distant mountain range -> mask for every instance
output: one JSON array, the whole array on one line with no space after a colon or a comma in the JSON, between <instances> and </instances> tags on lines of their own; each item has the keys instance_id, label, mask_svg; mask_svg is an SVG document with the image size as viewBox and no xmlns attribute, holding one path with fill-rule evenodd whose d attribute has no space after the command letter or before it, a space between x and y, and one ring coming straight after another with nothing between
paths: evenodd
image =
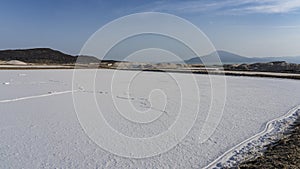
<instances>
[{"instance_id":1,"label":"distant mountain range","mask_svg":"<svg viewBox=\"0 0 300 169\"><path fill-rule=\"evenodd\" d=\"M4 61L17 60L28 63L45 64L73 64L77 61L78 57L80 57L80 63L96 63L100 61L100 60L92 56L74 56L67 54L63 53L59 51L48 48L35 48L33 49L9 50L4 50L0 51L0 61ZM188 64L202 64L204 60L206 63L215 64L215 62L212 58L218 54L223 64L250 63L266 62L279 61L285 61L289 63L296 63L300 64L300 57L267 57L261 58L253 57L253 58L241 56L239 55L224 51L218 51L208 55L200 57L195 57L184 61ZM113 62L115 61L110 61Z\"/></svg>"},{"instance_id":2,"label":"distant mountain range","mask_svg":"<svg viewBox=\"0 0 300 169\"><path fill-rule=\"evenodd\" d=\"M218 54L223 64L229 64L248 63L257 63L277 61L285 61L289 63L296 63L300 64L300 56L298 57L265 57L261 58L255 57L246 57L242 56L232 53L225 51L218 51L208 55L200 57L195 57L185 61L186 63L191 64L202 64L203 62L213 64L217 63L216 62L213 58L217 58L215 56Z\"/></svg>"}]
</instances>

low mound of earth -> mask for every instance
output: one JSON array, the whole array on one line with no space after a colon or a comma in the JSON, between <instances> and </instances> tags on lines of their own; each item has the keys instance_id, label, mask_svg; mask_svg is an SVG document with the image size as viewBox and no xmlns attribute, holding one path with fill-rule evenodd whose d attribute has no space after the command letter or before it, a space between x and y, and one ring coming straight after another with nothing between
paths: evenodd
<instances>
[{"instance_id":1,"label":"low mound of earth","mask_svg":"<svg viewBox=\"0 0 300 169\"><path fill-rule=\"evenodd\" d=\"M12 60L10 61L4 62L5 64L12 65L27 65L27 63L17 60Z\"/></svg>"},{"instance_id":2,"label":"low mound of earth","mask_svg":"<svg viewBox=\"0 0 300 169\"><path fill-rule=\"evenodd\" d=\"M280 140L268 146L262 156L258 157L258 158L243 162L244 163L240 164L239 168L243 169L260 168L295 168L295 169L300 167L300 117L293 126L290 132L286 133L284 137Z\"/></svg>"}]
</instances>

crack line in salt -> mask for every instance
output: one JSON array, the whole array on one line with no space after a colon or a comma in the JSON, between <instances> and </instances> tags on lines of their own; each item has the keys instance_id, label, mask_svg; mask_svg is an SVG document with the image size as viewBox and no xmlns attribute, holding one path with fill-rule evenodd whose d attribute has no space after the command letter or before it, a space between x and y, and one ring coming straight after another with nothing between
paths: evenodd
<instances>
[{"instance_id":1,"label":"crack line in salt","mask_svg":"<svg viewBox=\"0 0 300 169\"><path fill-rule=\"evenodd\" d=\"M38 95L34 96L30 96L18 98L13 99L1 100L0 99L0 103L16 102L17 101L25 100L37 98L52 96L57 95L65 94L75 92L77 92L77 90L70 90L70 91L54 92L53 92L46 94Z\"/></svg>"}]
</instances>

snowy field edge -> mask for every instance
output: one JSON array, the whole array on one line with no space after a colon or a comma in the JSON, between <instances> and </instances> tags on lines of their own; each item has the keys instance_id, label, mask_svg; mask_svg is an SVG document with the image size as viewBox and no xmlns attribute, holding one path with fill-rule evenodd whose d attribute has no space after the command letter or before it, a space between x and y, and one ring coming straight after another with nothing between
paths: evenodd
<instances>
[{"instance_id":1,"label":"snowy field edge","mask_svg":"<svg viewBox=\"0 0 300 169\"><path fill-rule=\"evenodd\" d=\"M271 144L282 137L285 132L289 130L291 126L300 116L300 104L289 111L284 115L268 122L266 124L263 131L253 136L228 150L222 155L214 161L204 168L207 169L227 168L236 167L240 163L248 159L252 159L260 156L265 146Z\"/></svg>"}]
</instances>

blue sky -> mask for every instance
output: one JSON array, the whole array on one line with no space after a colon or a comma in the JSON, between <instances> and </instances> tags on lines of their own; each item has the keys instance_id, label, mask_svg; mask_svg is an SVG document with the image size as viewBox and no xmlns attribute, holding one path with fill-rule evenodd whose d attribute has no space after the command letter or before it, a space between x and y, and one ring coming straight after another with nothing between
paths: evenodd
<instances>
[{"instance_id":1,"label":"blue sky","mask_svg":"<svg viewBox=\"0 0 300 169\"><path fill-rule=\"evenodd\" d=\"M78 54L82 46L89 37L102 26L109 22L122 16L138 12L154 11L170 13L188 20L200 28L210 39L217 49L224 50L247 56L255 57L270 56L300 56L300 0L203 0L195 1L161 0L157 1L143 0L130 0L126 1L122 0L88 0L84 1L74 0L42 0L38 1L34 0L2 0L0 3L0 49L30 48L35 47L50 47L71 54Z\"/></svg>"}]
</instances>

